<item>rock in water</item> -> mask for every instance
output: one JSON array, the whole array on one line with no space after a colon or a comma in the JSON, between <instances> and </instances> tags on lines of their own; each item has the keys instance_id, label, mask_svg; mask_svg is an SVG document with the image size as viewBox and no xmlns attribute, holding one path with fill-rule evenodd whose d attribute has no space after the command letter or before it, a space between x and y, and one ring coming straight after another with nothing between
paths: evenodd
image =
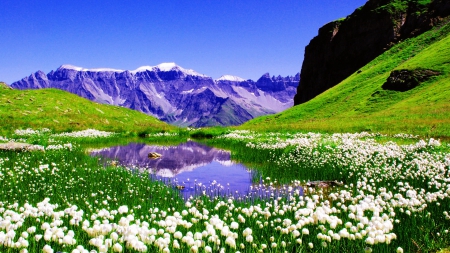
<instances>
[{"instance_id":1,"label":"rock in water","mask_svg":"<svg viewBox=\"0 0 450 253\"><path fill-rule=\"evenodd\" d=\"M149 158L152 159L157 159L161 157L162 157L162 155L156 152L150 152L148 155Z\"/></svg>"}]
</instances>

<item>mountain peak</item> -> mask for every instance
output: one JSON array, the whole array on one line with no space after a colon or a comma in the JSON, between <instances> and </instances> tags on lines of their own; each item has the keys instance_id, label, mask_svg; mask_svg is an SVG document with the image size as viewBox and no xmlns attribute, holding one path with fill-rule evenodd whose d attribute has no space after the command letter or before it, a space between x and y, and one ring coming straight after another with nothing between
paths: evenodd
<instances>
[{"instance_id":1,"label":"mountain peak","mask_svg":"<svg viewBox=\"0 0 450 253\"><path fill-rule=\"evenodd\" d=\"M183 69L176 64L177 63L171 62L167 62L165 63L161 63L156 66L155 67L159 69L161 71L170 71L176 69Z\"/></svg>"},{"instance_id":2,"label":"mountain peak","mask_svg":"<svg viewBox=\"0 0 450 253\"><path fill-rule=\"evenodd\" d=\"M215 80L218 81L229 81L242 82L246 80L244 79L236 76L228 75L223 75L218 79Z\"/></svg>"},{"instance_id":3,"label":"mountain peak","mask_svg":"<svg viewBox=\"0 0 450 253\"><path fill-rule=\"evenodd\" d=\"M58 69L58 70L63 69L69 69L71 70L82 71L83 68L68 64L65 64L61 65Z\"/></svg>"},{"instance_id":4,"label":"mountain peak","mask_svg":"<svg viewBox=\"0 0 450 253\"><path fill-rule=\"evenodd\" d=\"M167 62L165 63L161 63L155 66L144 66L140 67L133 71L130 71L133 73L149 71L159 71L163 72L174 71L179 71L187 75L196 76L206 77L208 76L199 73L191 69L185 69L177 65L176 63L172 62Z\"/></svg>"}]
</instances>

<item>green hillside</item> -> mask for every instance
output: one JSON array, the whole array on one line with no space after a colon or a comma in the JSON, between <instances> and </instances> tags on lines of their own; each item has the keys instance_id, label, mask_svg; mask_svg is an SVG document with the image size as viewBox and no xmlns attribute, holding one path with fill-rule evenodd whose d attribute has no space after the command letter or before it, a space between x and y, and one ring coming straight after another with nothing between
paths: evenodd
<instances>
[{"instance_id":1,"label":"green hillside","mask_svg":"<svg viewBox=\"0 0 450 253\"><path fill-rule=\"evenodd\" d=\"M407 133L438 137L450 137L450 24L447 20L446 24L434 28L418 37L409 39L398 44L384 53L336 86L324 92L308 102L301 104L275 115L260 117L239 126L243 129L266 130L293 130L335 132L369 131L387 133ZM385 90L381 87L386 81L392 71L402 69L413 70L424 69L433 70L441 75L432 77L413 89L403 92L391 90Z\"/></svg>"},{"instance_id":2,"label":"green hillside","mask_svg":"<svg viewBox=\"0 0 450 253\"><path fill-rule=\"evenodd\" d=\"M121 132L149 132L174 129L175 127L169 125L143 113L125 108L95 103L80 97L64 91L56 89L28 90L18 90L12 89L4 83L0 83L0 128L4 132L9 132L19 129L34 128L32 129L48 128L58 132L82 130L92 128L99 130Z\"/></svg>"}]
</instances>

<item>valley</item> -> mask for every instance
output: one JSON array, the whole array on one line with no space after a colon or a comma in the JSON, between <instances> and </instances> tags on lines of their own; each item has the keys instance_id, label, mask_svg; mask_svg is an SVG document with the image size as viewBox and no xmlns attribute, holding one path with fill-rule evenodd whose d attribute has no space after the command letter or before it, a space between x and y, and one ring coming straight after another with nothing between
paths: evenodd
<instances>
[{"instance_id":1,"label":"valley","mask_svg":"<svg viewBox=\"0 0 450 253\"><path fill-rule=\"evenodd\" d=\"M65 65L46 73L39 71L11 84L0 83L0 252L86 253L91 252L340 252L448 252L450 248L450 6L447 0L370 0L347 16L323 25L307 47L300 74L284 77L265 74L255 81L226 74L216 79L170 62L128 70L101 68L94 69Z\"/></svg>"}]
</instances>

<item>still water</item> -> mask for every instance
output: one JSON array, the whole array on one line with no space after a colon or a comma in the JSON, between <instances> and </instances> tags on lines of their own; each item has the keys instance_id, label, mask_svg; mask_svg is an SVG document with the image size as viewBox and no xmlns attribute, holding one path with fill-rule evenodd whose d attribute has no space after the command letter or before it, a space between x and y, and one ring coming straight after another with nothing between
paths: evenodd
<instances>
[{"instance_id":1,"label":"still water","mask_svg":"<svg viewBox=\"0 0 450 253\"><path fill-rule=\"evenodd\" d=\"M90 155L99 156L114 160L125 167L144 169L149 171L158 177L169 179L173 183L179 186L185 197L201 193L202 189L206 191L210 191L220 189L222 194L231 194L244 195L248 193L252 184L252 175L249 169L242 164L231 161L229 151L214 148L191 141L174 146L166 146L150 145L139 143L131 143L125 146L118 146L92 151ZM162 155L160 158L152 159L147 156L150 152L155 152Z\"/></svg>"}]
</instances>

